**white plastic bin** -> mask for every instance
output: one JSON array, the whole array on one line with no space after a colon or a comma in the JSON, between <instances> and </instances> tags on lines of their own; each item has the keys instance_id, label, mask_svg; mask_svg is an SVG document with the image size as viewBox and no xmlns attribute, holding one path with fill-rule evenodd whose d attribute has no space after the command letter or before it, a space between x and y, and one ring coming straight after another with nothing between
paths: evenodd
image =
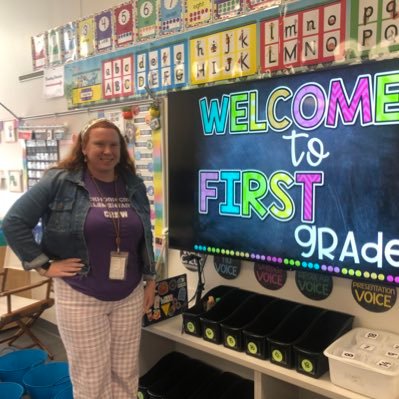
<instances>
[{"instance_id":1,"label":"white plastic bin","mask_svg":"<svg viewBox=\"0 0 399 399\"><path fill-rule=\"evenodd\" d=\"M325 349L324 354L328 357L329 363L331 381L334 384L375 399L399 399L399 335L384 331L364 328L355 328L350 331L338 339Z\"/></svg>"}]
</instances>

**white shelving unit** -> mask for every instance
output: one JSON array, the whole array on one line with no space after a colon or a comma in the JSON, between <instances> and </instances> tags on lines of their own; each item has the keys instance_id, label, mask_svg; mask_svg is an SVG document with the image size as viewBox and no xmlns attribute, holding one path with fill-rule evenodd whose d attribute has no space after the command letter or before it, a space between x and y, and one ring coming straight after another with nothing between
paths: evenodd
<instances>
[{"instance_id":1,"label":"white shelving unit","mask_svg":"<svg viewBox=\"0 0 399 399\"><path fill-rule=\"evenodd\" d=\"M339 387L331 383L329 373L324 374L321 378L315 379L299 373L292 369L288 369L274 364L267 360L257 359L240 352L235 351L206 341L201 338L182 333L182 317L178 316L143 329L143 354L147 361L151 361L149 357L153 356L153 363L165 353L172 350L176 350L197 358L222 369L232 371L254 380L255 388L255 394L254 399L312 399L321 398L344 399L367 399L366 397Z\"/></svg>"},{"instance_id":2,"label":"white shelving unit","mask_svg":"<svg viewBox=\"0 0 399 399\"><path fill-rule=\"evenodd\" d=\"M182 333L182 316L177 316L143 329L143 340L140 369L142 374L151 367L165 354L173 350L181 352L224 370L234 372L244 377L254 380L255 392L254 399L368 399L367 397L339 387L331 383L329 373L324 374L321 378L317 379L301 374L292 369L288 369L274 364L267 360L260 359L206 341L201 338ZM243 262L239 277L231 282L224 279L218 275L212 264L212 257L208 257L205 267L206 286L205 292L220 284L230 285L255 292L323 308L347 313L355 316L353 327L363 327L388 331L399 334L399 324L394 321L399 319L399 306L395 306L385 313L374 313L362 308L355 302L351 292L351 279L334 278L334 287L331 295L323 301L313 301L305 297L299 292L295 282L295 272L288 272L287 282L281 289L276 291L266 290L255 281L253 266L250 262ZM189 299L195 291L197 280L197 272L187 272L180 260L179 251L171 250L168 253L168 276L176 276L182 273L188 273Z\"/></svg>"}]
</instances>

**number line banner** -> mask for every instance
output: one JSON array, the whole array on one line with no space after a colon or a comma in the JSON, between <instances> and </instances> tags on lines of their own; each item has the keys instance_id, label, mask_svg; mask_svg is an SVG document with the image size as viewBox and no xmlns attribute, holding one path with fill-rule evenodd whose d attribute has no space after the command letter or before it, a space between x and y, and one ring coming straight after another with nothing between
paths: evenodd
<instances>
[{"instance_id":1,"label":"number line banner","mask_svg":"<svg viewBox=\"0 0 399 399\"><path fill-rule=\"evenodd\" d=\"M95 15L95 44L97 52L108 51L112 50L113 46L113 35L112 14L112 10L107 10Z\"/></svg>"},{"instance_id":2,"label":"number line banner","mask_svg":"<svg viewBox=\"0 0 399 399\"><path fill-rule=\"evenodd\" d=\"M136 7L136 16L137 20L136 24L137 28L137 40L141 41L156 37L159 28L158 7L158 0L137 0Z\"/></svg>"},{"instance_id":3,"label":"number line banner","mask_svg":"<svg viewBox=\"0 0 399 399\"><path fill-rule=\"evenodd\" d=\"M134 35L135 29L133 8L132 3L126 3L114 8L115 38L115 46L118 47L125 46L133 44L134 40Z\"/></svg>"},{"instance_id":4,"label":"number line banner","mask_svg":"<svg viewBox=\"0 0 399 399\"><path fill-rule=\"evenodd\" d=\"M78 22L77 27L79 47L79 58L85 58L93 55L95 50L95 39L94 20L93 16L83 19Z\"/></svg>"},{"instance_id":5,"label":"number line banner","mask_svg":"<svg viewBox=\"0 0 399 399\"><path fill-rule=\"evenodd\" d=\"M161 0L160 15L159 17L160 21L160 34L164 35L165 34L175 33L181 31L183 27L183 0Z\"/></svg>"}]
</instances>

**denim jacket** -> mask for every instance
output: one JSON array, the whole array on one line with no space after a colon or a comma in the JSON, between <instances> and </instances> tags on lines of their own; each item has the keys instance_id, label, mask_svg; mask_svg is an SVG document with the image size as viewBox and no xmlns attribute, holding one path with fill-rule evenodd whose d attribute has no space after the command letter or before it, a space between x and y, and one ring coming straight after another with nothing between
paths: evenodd
<instances>
[{"instance_id":1,"label":"denim jacket","mask_svg":"<svg viewBox=\"0 0 399 399\"><path fill-rule=\"evenodd\" d=\"M59 260L69 258L80 258L84 264L80 274L87 275L90 269L88 252L84 236L84 224L90 205L89 194L83 183L83 170L77 171L69 171L62 169L50 169L40 181L14 203L4 218L2 228L8 244L21 260L24 268L28 270L40 267L50 260ZM126 185L127 195L133 208L137 213L142 222L144 229L144 243L141 249L143 262L142 273L145 280L155 279L155 270L150 217L150 208L145 186L142 179L126 171L121 174ZM43 236L40 245L35 241L32 230L42 218Z\"/></svg>"}]
</instances>

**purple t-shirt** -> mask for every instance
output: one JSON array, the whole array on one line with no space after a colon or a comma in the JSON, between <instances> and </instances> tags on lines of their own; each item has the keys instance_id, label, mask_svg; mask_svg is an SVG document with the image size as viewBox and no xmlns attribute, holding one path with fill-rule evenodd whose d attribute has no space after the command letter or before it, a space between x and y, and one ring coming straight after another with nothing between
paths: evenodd
<instances>
[{"instance_id":1,"label":"purple t-shirt","mask_svg":"<svg viewBox=\"0 0 399 399\"><path fill-rule=\"evenodd\" d=\"M86 187L89 192L91 205L85 221L84 232L91 267L88 276L76 276L63 279L79 292L96 298L100 300L109 301L121 300L129 295L139 283L142 277L141 269L142 261L140 257L140 244L144 237L144 229L140 219L130 204L123 181L119 177L116 183L117 199L115 193L115 182L108 183L95 180L100 190L100 194L91 177L86 173L84 179ZM116 232L111 217L116 222L119 211L120 234L121 240L120 251L124 251L129 253L125 280L109 280L110 255L112 251L116 251Z\"/></svg>"}]
</instances>

